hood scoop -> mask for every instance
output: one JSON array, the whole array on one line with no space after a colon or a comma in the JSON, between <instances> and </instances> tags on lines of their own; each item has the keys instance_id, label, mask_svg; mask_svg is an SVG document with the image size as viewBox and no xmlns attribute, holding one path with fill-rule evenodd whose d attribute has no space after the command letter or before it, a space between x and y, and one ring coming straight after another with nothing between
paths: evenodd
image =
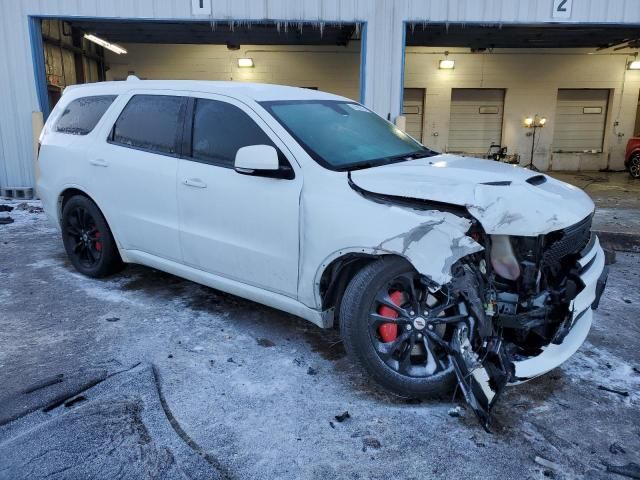
<instances>
[{"instance_id":1,"label":"hood scoop","mask_svg":"<svg viewBox=\"0 0 640 480\"><path fill-rule=\"evenodd\" d=\"M526 179L526 182L532 185L537 186L546 183L547 180L545 175L536 175Z\"/></svg>"}]
</instances>

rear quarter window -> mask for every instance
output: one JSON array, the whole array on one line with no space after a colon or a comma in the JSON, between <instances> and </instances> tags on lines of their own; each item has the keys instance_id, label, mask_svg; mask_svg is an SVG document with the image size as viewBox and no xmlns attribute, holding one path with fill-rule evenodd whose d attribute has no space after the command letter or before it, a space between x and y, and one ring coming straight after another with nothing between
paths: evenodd
<instances>
[{"instance_id":1,"label":"rear quarter window","mask_svg":"<svg viewBox=\"0 0 640 480\"><path fill-rule=\"evenodd\" d=\"M87 135L92 131L116 97L116 95L104 95L79 98L72 101L66 106L57 121L55 127L55 132L77 135Z\"/></svg>"}]
</instances>

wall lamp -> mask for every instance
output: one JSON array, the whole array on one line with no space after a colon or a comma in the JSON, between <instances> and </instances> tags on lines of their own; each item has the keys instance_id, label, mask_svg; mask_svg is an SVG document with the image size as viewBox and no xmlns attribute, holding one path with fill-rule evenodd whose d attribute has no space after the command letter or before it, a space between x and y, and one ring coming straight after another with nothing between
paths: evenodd
<instances>
[{"instance_id":1,"label":"wall lamp","mask_svg":"<svg viewBox=\"0 0 640 480\"><path fill-rule=\"evenodd\" d=\"M92 34L84 34L84 38L105 48L119 55L122 54L127 54L127 50L117 44L111 43L103 39Z\"/></svg>"},{"instance_id":2,"label":"wall lamp","mask_svg":"<svg viewBox=\"0 0 640 480\"><path fill-rule=\"evenodd\" d=\"M254 67L254 63L252 58L238 58L237 63L239 68L250 68Z\"/></svg>"},{"instance_id":3,"label":"wall lamp","mask_svg":"<svg viewBox=\"0 0 640 480\"><path fill-rule=\"evenodd\" d=\"M640 70L640 60L634 60L630 62L629 62L627 66L627 69L630 70Z\"/></svg>"},{"instance_id":4,"label":"wall lamp","mask_svg":"<svg viewBox=\"0 0 640 480\"><path fill-rule=\"evenodd\" d=\"M449 59L448 58L449 52L445 50L444 55L445 53L445 58L440 60L439 63L439 69L454 69L455 67L455 60Z\"/></svg>"}]
</instances>

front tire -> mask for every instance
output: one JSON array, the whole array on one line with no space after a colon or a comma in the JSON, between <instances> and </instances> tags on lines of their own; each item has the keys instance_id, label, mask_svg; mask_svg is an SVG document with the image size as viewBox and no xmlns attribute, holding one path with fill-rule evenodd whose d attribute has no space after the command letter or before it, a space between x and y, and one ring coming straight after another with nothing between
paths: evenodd
<instances>
[{"instance_id":1,"label":"front tire","mask_svg":"<svg viewBox=\"0 0 640 480\"><path fill-rule=\"evenodd\" d=\"M95 278L105 277L122 269L123 263L119 254L116 243L104 217L95 203L85 196L77 195L70 198L64 205L61 225L63 241L66 252L71 262L78 271L84 275Z\"/></svg>"},{"instance_id":2,"label":"front tire","mask_svg":"<svg viewBox=\"0 0 640 480\"><path fill-rule=\"evenodd\" d=\"M356 274L346 289L340 308L340 328L343 341L348 354L357 364L381 386L397 395L407 398L435 397L451 391L455 381L455 372L446 354L433 334L444 340L450 334L451 326L437 321L451 312L451 307L446 306L446 299L427 289L421 281L420 276L405 259L397 257L387 257L371 263Z\"/></svg>"},{"instance_id":3,"label":"front tire","mask_svg":"<svg viewBox=\"0 0 640 480\"><path fill-rule=\"evenodd\" d=\"M640 154L636 153L631 158L629 162L629 167L628 167L630 175L634 178L636 179L640 178Z\"/></svg>"}]
</instances>

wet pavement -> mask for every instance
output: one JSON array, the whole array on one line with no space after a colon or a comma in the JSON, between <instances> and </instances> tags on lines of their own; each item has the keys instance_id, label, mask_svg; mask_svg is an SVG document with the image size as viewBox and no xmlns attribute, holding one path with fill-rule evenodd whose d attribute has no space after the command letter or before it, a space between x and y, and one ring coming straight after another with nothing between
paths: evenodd
<instances>
[{"instance_id":1,"label":"wet pavement","mask_svg":"<svg viewBox=\"0 0 640 480\"><path fill-rule=\"evenodd\" d=\"M90 280L76 273L66 259L58 233L46 224L42 212L22 210L10 212L15 221L0 228L0 479L41 478L380 478L520 478L524 479L625 478L606 471L606 465L640 464L640 289L640 255L619 253L587 343L562 367L523 386L510 388L495 410L494 434L483 431L460 397L410 403L383 392L351 365L335 332L322 330L296 317L141 266L128 266L122 273L104 280ZM447 413L454 406L462 406L459 418ZM350 417L341 422L334 418L347 411Z\"/></svg>"}]
</instances>

